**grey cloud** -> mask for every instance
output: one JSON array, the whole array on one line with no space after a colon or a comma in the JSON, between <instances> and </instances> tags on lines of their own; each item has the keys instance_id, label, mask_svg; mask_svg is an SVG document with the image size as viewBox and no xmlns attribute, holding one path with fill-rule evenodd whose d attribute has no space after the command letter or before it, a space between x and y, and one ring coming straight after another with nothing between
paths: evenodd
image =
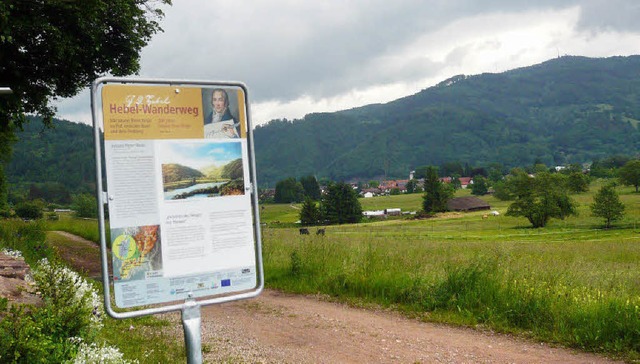
<instances>
[{"instance_id":1,"label":"grey cloud","mask_svg":"<svg viewBox=\"0 0 640 364\"><path fill-rule=\"evenodd\" d=\"M640 31L640 22L637 21L640 17L640 3L636 1L622 0L592 0L581 3L582 12L578 25L579 29L593 32L604 31L608 31L635 32Z\"/></svg>"},{"instance_id":2,"label":"grey cloud","mask_svg":"<svg viewBox=\"0 0 640 364\"><path fill-rule=\"evenodd\" d=\"M237 2L200 0L196 1L175 1L162 22L165 32L157 35L143 52L141 76L149 77L244 81L249 87L253 102L273 100L286 102L304 95L320 98L387 83L406 82L437 75L439 70L447 66L462 63L473 47L457 48L441 63L428 59L424 53L405 58L397 57L419 37L437 30L458 20L473 16L499 13L515 13L534 10L562 9L578 6L582 8L579 29L597 32L603 30L636 30L640 25L636 21L639 10L636 0L571 0L567 1L547 0L493 0L487 1L465 0L452 1L390 0L301 2L272 0L268 2L256 0Z\"/></svg>"}]
</instances>

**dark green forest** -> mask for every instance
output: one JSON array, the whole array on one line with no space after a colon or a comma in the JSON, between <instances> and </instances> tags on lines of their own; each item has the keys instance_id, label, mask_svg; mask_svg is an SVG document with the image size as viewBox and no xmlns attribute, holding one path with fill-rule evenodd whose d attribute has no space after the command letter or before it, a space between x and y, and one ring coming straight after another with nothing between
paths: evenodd
<instances>
[{"instance_id":1,"label":"dark green forest","mask_svg":"<svg viewBox=\"0 0 640 364\"><path fill-rule=\"evenodd\" d=\"M603 58L599 59L565 56L541 64L500 73L471 76L458 75L413 95L384 104L376 104L333 113L311 113L300 120L274 120L255 129L256 159L260 184L270 185L287 176L315 175L332 179L407 178L409 171L419 166L436 165L454 161L481 167L498 162L507 168L534 164L535 160L550 165L581 163L617 154L633 155L638 152L640 145L638 126L640 115L640 56Z\"/></svg>"},{"instance_id":2,"label":"dark green forest","mask_svg":"<svg viewBox=\"0 0 640 364\"><path fill-rule=\"evenodd\" d=\"M23 130L17 133L18 140L13 146L13 153L11 161L6 168L6 175L10 185L9 192L10 200L17 200L27 197L34 198L42 198L48 201L66 204L71 201L71 194L84 193L95 193L96 176L96 169L93 130L92 126L54 119L53 128L46 128L40 120L29 116L29 122L23 125Z\"/></svg>"},{"instance_id":3,"label":"dark green forest","mask_svg":"<svg viewBox=\"0 0 640 364\"><path fill-rule=\"evenodd\" d=\"M388 178L407 178L409 171L421 166L458 162L464 165L485 167L499 162L506 169L540 162L549 166L573 163L583 163L616 155L636 155L640 149L640 56L599 58L565 56L532 66L499 73L470 76L458 75L413 95L384 104L375 104L338 112L309 114L300 120L273 120L254 129L258 181L261 186L274 186L276 182L285 178L312 175L333 180ZM95 187L95 165L92 127L54 119L54 129L45 129L40 121L32 119L19 134L12 161L6 168L11 194L48 193L47 191L92 192Z\"/></svg>"}]
</instances>

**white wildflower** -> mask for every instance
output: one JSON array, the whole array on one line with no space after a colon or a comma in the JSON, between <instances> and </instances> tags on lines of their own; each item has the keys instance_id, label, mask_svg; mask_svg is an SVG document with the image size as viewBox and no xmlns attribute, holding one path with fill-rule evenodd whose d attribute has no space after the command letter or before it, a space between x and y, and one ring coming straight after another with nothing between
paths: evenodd
<instances>
[{"instance_id":1,"label":"white wildflower","mask_svg":"<svg viewBox=\"0 0 640 364\"><path fill-rule=\"evenodd\" d=\"M135 364L139 362L137 360L133 361L127 360L123 358L123 354L118 349L118 348L106 345L100 346L94 343L88 344L81 342L78 348L77 356L72 360L67 362L69 364Z\"/></svg>"},{"instance_id":2,"label":"white wildflower","mask_svg":"<svg viewBox=\"0 0 640 364\"><path fill-rule=\"evenodd\" d=\"M0 252L5 255L12 256L10 257L17 258L21 258L23 257L21 251L4 248L0 251Z\"/></svg>"},{"instance_id":3,"label":"white wildflower","mask_svg":"<svg viewBox=\"0 0 640 364\"><path fill-rule=\"evenodd\" d=\"M83 278L74 271L63 266L55 266L50 264L45 257L38 264L33 273L34 278L39 285L45 285L51 283L61 290L73 289L74 295L74 300L73 304L85 308L87 312L91 312L90 320L94 329L100 329L102 326L102 319L104 315L102 302L96 290ZM41 291L45 291L45 287L39 287Z\"/></svg>"}]
</instances>

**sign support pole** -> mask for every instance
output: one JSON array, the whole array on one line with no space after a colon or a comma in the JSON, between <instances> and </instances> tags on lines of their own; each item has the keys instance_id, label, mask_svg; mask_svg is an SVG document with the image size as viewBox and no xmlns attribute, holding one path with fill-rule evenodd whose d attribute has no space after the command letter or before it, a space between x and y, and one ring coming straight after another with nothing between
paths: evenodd
<instances>
[{"instance_id":1,"label":"sign support pole","mask_svg":"<svg viewBox=\"0 0 640 364\"><path fill-rule=\"evenodd\" d=\"M182 320L184 332L187 361L188 364L202 364L201 326L201 314L200 305L191 297L186 300L182 310Z\"/></svg>"}]
</instances>

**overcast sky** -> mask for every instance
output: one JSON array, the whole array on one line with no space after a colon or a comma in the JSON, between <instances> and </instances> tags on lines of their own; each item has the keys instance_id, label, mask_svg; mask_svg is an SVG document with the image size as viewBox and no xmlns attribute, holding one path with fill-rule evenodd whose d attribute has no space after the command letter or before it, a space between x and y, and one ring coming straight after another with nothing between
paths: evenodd
<instances>
[{"instance_id":1,"label":"overcast sky","mask_svg":"<svg viewBox=\"0 0 640 364\"><path fill-rule=\"evenodd\" d=\"M640 54L640 1L636 0L433 0L309 1L279 0L261 1L173 0L174 5L165 9L166 17L161 22L164 32L156 35L142 53L140 77L216 81L240 81L247 84L254 126L278 118L300 118L312 112L341 110L373 103L384 103L420 91L456 74L472 75L487 72L499 72L539 63L561 55L577 55L593 57ZM91 123L89 90L76 97L58 102L58 118Z\"/></svg>"}]
</instances>

